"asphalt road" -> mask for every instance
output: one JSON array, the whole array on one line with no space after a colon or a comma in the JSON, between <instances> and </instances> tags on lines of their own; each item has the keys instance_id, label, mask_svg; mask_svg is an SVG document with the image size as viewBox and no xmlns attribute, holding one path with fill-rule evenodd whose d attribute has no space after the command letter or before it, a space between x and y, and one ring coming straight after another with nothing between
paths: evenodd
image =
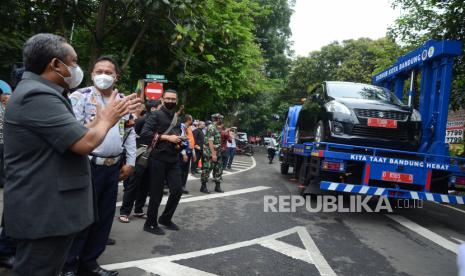
<instances>
[{"instance_id":1,"label":"asphalt road","mask_svg":"<svg viewBox=\"0 0 465 276\"><path fill-rule=\"evenodd\" d=\"M371 213L309 212L303 207L297 208L296 212L264 212L264 198L268 196L295 195L299 194L297 184L279 173L279 162L269 165L263 152L258 152L254 157L238 156L233 166L236 170L224 176L224 194L213 193L209 196L199 193L200 181L191 177L187 185L191 193L183 198L173 220L181 227L180 231L167 231L165 236L156 236L142 231L144 220L133 218L129 224L122 224L115 219L111 236L117 243L113 246L109 246L99 262L107 268L117 269L121 275L272 275L457 275L456 248L465 238L465 209L461 207L456 209L432 203L424 203L423 208L409 209L396 209L392 212Z\"/></svg>"}]
</instances>

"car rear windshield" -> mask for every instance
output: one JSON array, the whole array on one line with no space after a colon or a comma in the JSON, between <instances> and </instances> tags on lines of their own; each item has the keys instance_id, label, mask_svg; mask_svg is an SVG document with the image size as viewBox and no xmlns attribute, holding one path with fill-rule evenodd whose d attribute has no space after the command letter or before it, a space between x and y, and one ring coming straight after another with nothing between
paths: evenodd
<instances>
[{"instance_id":1,"label":"car rear windshield","mask_svg":"<svg viewBox=\"0 0 465 276\"><path fill-rule=\"evenodd\" d=\"M402 105L402 103L393 93L386 89L381 87L370 85L359 84L349 83L328 83L328 95L333 98L350 98L372 100L378 101L385 102L397 105Z\"/></svg>"}]
</instances>

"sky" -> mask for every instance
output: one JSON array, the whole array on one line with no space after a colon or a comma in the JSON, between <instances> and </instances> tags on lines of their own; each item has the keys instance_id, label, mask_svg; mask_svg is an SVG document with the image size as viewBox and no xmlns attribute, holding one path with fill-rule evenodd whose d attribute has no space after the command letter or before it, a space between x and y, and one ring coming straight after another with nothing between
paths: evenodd
<instances>
[{"instance_id":1,"label":"sky","mask_svg":"<svg viewBox=\"0 0 465 276\"><path fill-rule=\"evenodd\" d=\"M384 37L388 28L401 13L392 9L391 4L392 0L296 0L296 3L290 25L292 32L293 49L296 56L307 56L309 52L320 49L324 46L334 41L340 41L348 39L356 39L362 37L366 37L374 39Z\"/></svg>"}]
</instances>

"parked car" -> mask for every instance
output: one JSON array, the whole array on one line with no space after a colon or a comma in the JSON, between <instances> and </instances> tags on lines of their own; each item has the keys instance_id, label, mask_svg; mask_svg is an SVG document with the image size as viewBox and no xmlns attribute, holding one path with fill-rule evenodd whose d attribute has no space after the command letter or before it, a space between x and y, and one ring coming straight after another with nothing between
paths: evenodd
<instances>
[{"instance_id":1,"label":"parked car","mask_svg":"<svg viewBox=\"0 0 465 276\"><path fill-rule=\"evenodd\" d=\"M311 141L320 142L324 141L345 144L382 147L407 150L417 150L419 145L421 132L421 117L418 111L404 104L388 89L367 84L329 81L323 83L312 90L309 97L303 107L297 125L296 138L299 143Z\"/></svg>"},{"instance_id":2,"label":"parked car","mask_svg":"<svg viewBox=\"0 0 465 276\"><path fill-rule=\"evenodd\" d=\"M240 141L244 142L248 142L248 140L247 133L243 132L237 132L237 139Z\"/></svg>"},{"instance_id":3,"label":"parked car","mask_svg":"<svg viewBox=\"0 0 465 276\"><path fill-rule=\"evenodd\" d=\"M270 142L270 140L273 138L269 137L265 137L263 138L264 144L264 146L268 146Z\"/></svg>"}]
</instances>

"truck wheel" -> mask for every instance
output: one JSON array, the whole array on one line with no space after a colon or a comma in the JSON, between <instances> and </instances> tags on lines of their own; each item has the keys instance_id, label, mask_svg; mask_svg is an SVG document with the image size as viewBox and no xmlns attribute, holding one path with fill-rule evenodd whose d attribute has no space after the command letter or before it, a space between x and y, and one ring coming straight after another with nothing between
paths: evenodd
<instances>
[{"instance_id":1,"label":"truck wheel","mask_svg":"<svg viewBox=\"0 0 465 276\"><path fill-rule=\"evenodd\" d=\"M286 175L288 174L289 170L289 164L283 163L281 163L281 174Z\"/></svg>"},{"instance_id":2,"label":"truck wheel","mask_svg":"<svg viewBox=\"0 0 465 276\"><path fill-rule=\"evenodd\" d=\"M315 130L315 142L324 142L325 138L324 140L325 135L324 130L324 125L322 120L318 121L317 126Z\"/></svg>"}]
</instances>

